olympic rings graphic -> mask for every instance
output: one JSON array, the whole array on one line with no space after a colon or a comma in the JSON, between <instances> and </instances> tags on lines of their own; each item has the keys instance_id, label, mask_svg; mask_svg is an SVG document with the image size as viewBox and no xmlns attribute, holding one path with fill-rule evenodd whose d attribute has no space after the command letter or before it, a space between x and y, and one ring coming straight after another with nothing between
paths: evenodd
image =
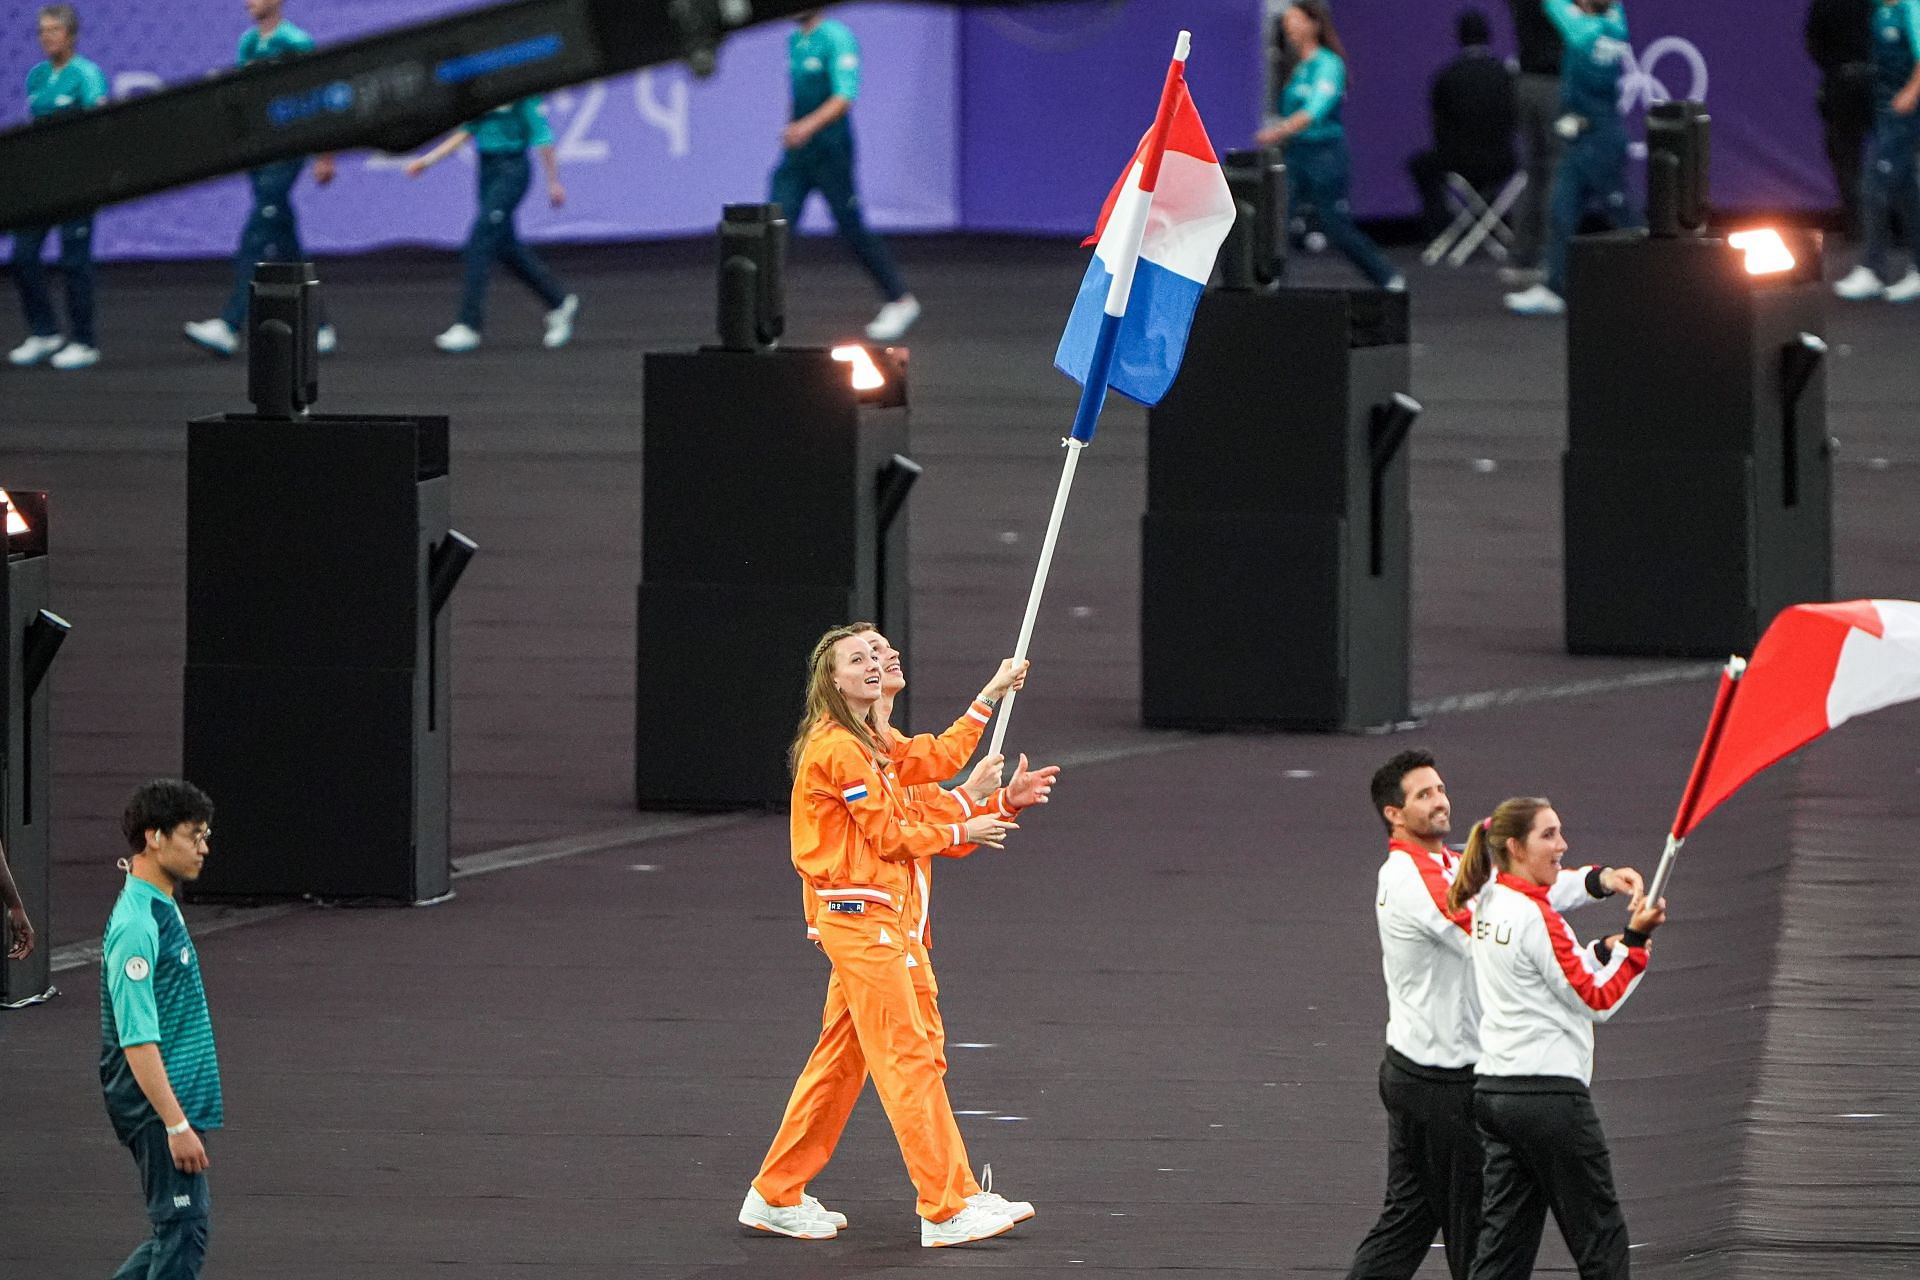
<instances>
[{"instance_id":1,"label":"olympic rings graphic","mask_svg":"<svg viewBox=\"0 0 1920 1280\"><path fill-rule=\"evenodd\" d=\"M1692 42L1677 36L1662 36L1649 44L1637 58L1629 46L1623 46L1622 58L1624 65L1620 88L1619 110L1625 115L1638 109L1678 99L1704 102L1707 96L1709 80L1706 58ZM1655 75L1655 67L1669 55L1677 57L1691 73L1687 92L1676 95L1665 81Z\"/></svg>"}]
</instances>

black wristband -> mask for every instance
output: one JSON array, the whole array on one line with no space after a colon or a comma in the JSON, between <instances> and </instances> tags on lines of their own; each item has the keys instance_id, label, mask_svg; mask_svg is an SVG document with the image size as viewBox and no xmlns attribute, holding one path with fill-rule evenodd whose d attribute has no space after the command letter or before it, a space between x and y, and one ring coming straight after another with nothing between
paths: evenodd
<instances>
[{"instance_id":1,"label":"black wristband","mask_svg":"<svg viewBox=\"0 0 1920 1280\"><path fill-rule=\"evenodd\" d=\"M1622 933L1622 944L1631 947L1645 948L1650 940L1650 935L1629 927Z\"/></svg>"},{"instance_id":2,"label":"black wristband","mask_svg":"<svg viewBox=\"0 0 1920 1280\"><path fill-rule=\"evenodd\" d=\"M1613 892L1602 883L1602 879L1605 868L1596 866L1589 869L1585 881L1586 891L1592 899L1601 899L1612 896Z\"/></svg>"}]
</instances>

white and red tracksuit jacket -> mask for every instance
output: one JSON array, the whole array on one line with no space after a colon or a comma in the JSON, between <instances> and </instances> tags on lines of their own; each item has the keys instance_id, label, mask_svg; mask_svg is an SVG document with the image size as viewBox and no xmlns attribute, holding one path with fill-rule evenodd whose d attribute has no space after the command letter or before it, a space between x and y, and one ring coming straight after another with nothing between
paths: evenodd
<instances>
[{"instance_id":1,"label":"white and red tracksuit jacket","mask_svg":"<svg viewBox=\"0 0 1920 1280\"><path fill-rule=\"evenodd\" d=\"M1473 908L1449 914L1445 901L1460 860L1456 852L1432 853L1414 844L1393 839L1377 880L1376 911L1389 1004L1387 1045L1413 1062L1430 1067L1453 1069L1472 1067L1479 1058L1480 1001L1474 985L1469 939ZM1552 890L1554 906L1567 911L1595 900L1588 878L1595 868L1564 869Z\"/></svg>"},{"instance_id":2,"label":"white and red tracksuit jacket","mask_svg":"<svg viewBox=\"0 0 1920 1280\"><path fill-rule=\"evenodd\" d=\"M1638 985L1650 959L1644 943L1607 948L1600 941L1583 946L1551 902L1546 889L1503 872L1492 881L1475 904L1472 948L1474 973L1481 1007L1479 1076L1564 1076L1590 1084L1593 1062L1593 1024L1609 1019Z\"/></svg>"}]
</instances>

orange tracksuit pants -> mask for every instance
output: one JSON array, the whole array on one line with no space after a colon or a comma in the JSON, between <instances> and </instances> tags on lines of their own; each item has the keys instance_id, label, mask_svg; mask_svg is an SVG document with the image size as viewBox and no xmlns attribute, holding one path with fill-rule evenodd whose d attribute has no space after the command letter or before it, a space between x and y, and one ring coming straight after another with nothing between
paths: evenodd
<instances>
[{"instance_id":1,"label":"orange tracksuit pants","mask_svg":"<svg viewBox=\"0 0 1920 1280\"><path fill-rule=\"evenodd\" d=\"M819 1038L793 1090L779 1129L753 1185L773 1206L797 1204L806 1186L828 1163L870 1072L916 1188L920 1215L938 1223L965 1207L966 1197L979 1192L945 1088L944 1028L937 1007L938 989L926 950L908 938L895 913L869 904L864 916L821 910L817 919L821 945L833 962Z\"/></svg>"}]
</instances>

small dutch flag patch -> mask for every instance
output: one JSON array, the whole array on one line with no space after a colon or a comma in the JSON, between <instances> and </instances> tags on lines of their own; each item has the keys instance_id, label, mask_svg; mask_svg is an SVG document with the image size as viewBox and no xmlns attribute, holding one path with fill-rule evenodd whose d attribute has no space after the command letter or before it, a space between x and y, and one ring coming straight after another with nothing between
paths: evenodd
<instances>
[{"instance_id":1,"label":"small dutch flag patch","mask_svg":"<svg viewBox=\"0 0 1920 1280\"><path fill-rule=\"evenodd\" d=\"M843 799L850 804L866 799L869 793L864 781L843 789Z\"/></svg>"}]
</instances>

